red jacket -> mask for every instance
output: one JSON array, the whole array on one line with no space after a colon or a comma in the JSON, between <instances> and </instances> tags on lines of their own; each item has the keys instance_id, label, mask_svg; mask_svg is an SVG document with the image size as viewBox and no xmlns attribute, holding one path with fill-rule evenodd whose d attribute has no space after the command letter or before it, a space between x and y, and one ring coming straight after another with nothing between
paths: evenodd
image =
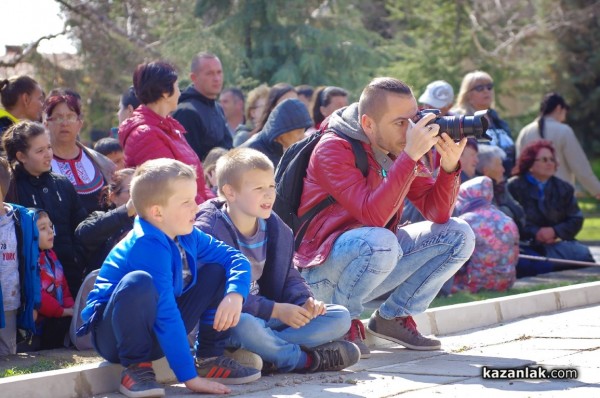
<instances>
[{"instance_id":1,"label":"red jacket","mask_svg":"<svg viewBox=\"0 0 600 398\"><path fill-rule=\"evenodd\" d=\"M215 196L205 184L202 165L197 155L184 138L185 131L182 125L170 116L164 118L142 104L133 112L132 116L123 122L119 128L119 140L124 150L125 163L127 167L136 167L148 160L160 158L169 158L178 160L191 166L195 167L197 175L197 191L196 202L199 204Z\"/></svg>"},{"instance_id":2,"label":"red jacket","mask_svg":"<svg viewBox=\"0 0 600 398\"><path fill-rule=\"evenodd\" d=\"M302 269L318 265L325 261L329 254L337 237L347 230L365 226L384 227L395 232L402 212L405 197L411 200L427 219L436 223L444 223L448 221L453 210L460 182L459 178L460 170L452 173L440 172L438 178L434 179L431 174L421 162L416 162L403 152L394 160L385 178L370 146L366 142L362 144L367 153L369 168L366 179L355 165L355 157L350 143L333 132L325 134L313 151L305 179L301 203L298 213L300 217L330 194L337 202L317 214L310 224L299 248L294 257L294 264Z\"/></svg>"},{"instance_id":3,"label":"red jacket","mask_svg":"<svg viewBox=\"0 0 600 398\"><path fill-rule=\"evenodd\" d=\"M74 301L63 273L63 268L52 248L48 250L40 250L39 265L40 270L41 292L41 305L39 309L39 314L48 318L60 318L63 314L64 308L72 308L74 305ZM62 295L63 305L60 304L57 297L57 290L60 286L62 290ZM46 268L48 265L52 272L48 272ZM46 264L47 256L49 259L49 264Z\"/></svg>"}]
</instances>

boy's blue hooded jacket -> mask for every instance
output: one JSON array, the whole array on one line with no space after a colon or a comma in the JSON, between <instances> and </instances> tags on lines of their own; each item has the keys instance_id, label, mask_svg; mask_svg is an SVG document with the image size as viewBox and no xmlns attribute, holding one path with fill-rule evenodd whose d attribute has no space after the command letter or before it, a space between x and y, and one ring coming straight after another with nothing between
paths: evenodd
<instances>
[{"instance_id":1,"label":"boy's blue hooded jacket","mask_svg":"<svg viewBox=\"0 0 600 398\"><path fill-rule=\"evenodd\" d=\"M225 294L234 292L240 294L245 300L249 293L250 279L250 262L239 252L194 227L191 234L178 236L179 243L185 249L193 280L187 288L183 288L181 256L175 242L159 229L138 216L134 222L133 230L111 251L101 268L93 289L89 294L86 307L82 310L82 320L87 322L101 304L108 302L116 286L125 275L133 271L141 270L149 273L159 294L154 332L171 368L180 382L184 382L197 376L193 360L188 343L186 331L175 299L197 283L211 283L211 281L197 281L197 267L203 264L216 263L224 266L226 274Z\"/></svg>"}]
</instances>

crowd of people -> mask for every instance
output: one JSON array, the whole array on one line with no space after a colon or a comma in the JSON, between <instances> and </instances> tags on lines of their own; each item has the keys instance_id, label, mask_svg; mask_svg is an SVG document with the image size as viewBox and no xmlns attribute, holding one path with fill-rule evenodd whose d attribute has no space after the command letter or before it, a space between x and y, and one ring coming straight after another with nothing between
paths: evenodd
<instances>
[{"instance_id":1,"label":"crowd of people","mask_svg":"<svg viewBox=\"0 0 600 398\"><path fill-rule=\"evenodd\" d=\"M236 86L223 89L223 68L217 55L201 51L190 62L191 85L180 92L175 65L162 61L139 64L119 101L118 125L90 149L79 140L83 125L82 98L72 89L52 89L47 96L34 78L22 76L0 81L2 149L0 160L0 286L0 355L59 347L86 334L101 357L124 366L120 391L129 397L158 396L165 393L153 374L151 362L165 355L178 380L195 392L228 393L226 385L253 382L266 372L303 372L338 371L370 356L366 332L415 350L440 350L441 341L421 334L412 316L424 312L436 296L461 291L508 290L516 278L561 269L552 261L519 260L519 251L550 258L595 262L588 248L574 239L584 223L573 188L576 180L595 198L600 198L600 185L571 129L565 122L569 106L557 92L543 97L538 118L519 133L516 139L495 109L493 77L480 70L465 75L455 102L453 86L442 80L431 81L417 99L408 84L393 78L376 78L367 84L357 102L349 103L347 90L336 86L260 85L246 94ZM305 221L300 235L275 213L275 172L294 144L313 141L299 185L296 215ZM471 117L477 111L486 111L489 141L450 137L433 119ZM364 304L378 297L385 299L363 325ZM77 336L69 332L74 321L78 327Z\"/></svg>"}]
</instances>

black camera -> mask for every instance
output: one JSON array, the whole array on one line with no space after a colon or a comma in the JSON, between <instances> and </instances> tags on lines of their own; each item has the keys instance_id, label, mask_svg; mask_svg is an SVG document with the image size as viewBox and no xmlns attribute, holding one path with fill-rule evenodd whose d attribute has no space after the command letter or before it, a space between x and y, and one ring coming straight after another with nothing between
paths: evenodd
<instances>
[{"instance_id":1,"label":"black camera","mask_svg":"<svg viewBox=\"0 0 600 398\"><path fill-rule=\"evenodd\" d=\"M440 127L439 134L446 132L454 141L458 142L464 137L473 137L480 141L491 141L491 137L486 134L489 123L486 117L488 110L483 110L475 112L473 116L465 116L461 115L451 116L445 116L439 117L440 111L437 109L423 109L418 114L418 120L427 114L432 113L436 115L435 119L431 120L428 124L438 124Z\"/></svg>"}]
</instances>

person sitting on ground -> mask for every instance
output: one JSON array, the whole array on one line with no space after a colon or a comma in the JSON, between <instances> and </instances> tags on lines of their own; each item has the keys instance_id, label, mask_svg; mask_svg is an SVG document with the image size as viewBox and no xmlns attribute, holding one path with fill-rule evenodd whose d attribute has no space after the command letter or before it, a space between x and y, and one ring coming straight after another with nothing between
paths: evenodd
<instances>
[{"instance_id":1,"label":"person sitting on ground","mask_svg":"<svg viewBox=\"0 0 600 398\"><path fill-rule=\"evenodd\" d=\"M361 317L364 303L391 291L390 296L372 315L368 325L371 334L417 350L437 350L442 346L439 340L421 336L411 316L425 311L442 286L470 258L475 242L473 232L465 221L451 217L458 189L460 168L459 159L466 144L466 138L455 144L446 132L439 136L439 124L426 125L436 116L430 113L414 124L419 109L410 87L395 78L376 78L363 90L359 102L331 114L325 133L312 152L304 181L298 216L302 216L313 207L330 196L336 201L309 221L304 237L294 255L294 264L299 268L317 299L348 307L353 322L345 337L360 346L362 358L371 354L363 340L365 336ZM399 227L405 197L411 200L428 221ZM368 176L364 176L358 167L352 145L334 132L340 131L347 136L360 141L368 159ZM434 145L441 156L441 168L435 180L420 160Z\"/></svg>"},{"instance_id":2,"label":"person sitting on ground","mask_svg":"<svg viewBox=\"0 0 600 398\"><path fill-rule=\"evenodd\" d=\"M520 232L520 240L526 242L526 254L542 255L552 258L582 261L595 263L588 247L578 242L575 238L582 228L584 219L574 194L574 188L568 183L556 177L557 164L554 146L549 140L539 140L531 143L523 149L513 172L514 176L509 179L507 186L511 194L523 207L526 217L526 225ZM542 261L520 261L517 268L518 277L527 276L564 269L569 267Z\"/></svg>"},{"instance_id":3,"label":"person sitting on ground","mask_svg":"<svg viewBox=\"0 0 600 398\"><path fill-rule=\"evenodd\" d=\"M216 175L215 171L216 169L216 163L219 158L230 150L219 147L215 147L208 153L203 163L204 176L207 186L217 197L218 193L218 189Z\"/></svg>"},{"instance_id":4,"label":"person sitting on ground","mask_svg":"<svg viewBox=\"0 0 600 398\"><path fill-rule=\"evenodd\" d=\"M40 122L41 120L45 94L39 84L32 78L25 75L13 77L0 81L0 96L2 105L4 109L0 109L0 138L8 127L22 120L27 120Z\"/></svg>"},{"instance_id":5,"label":"person sitting on ground","mask_svg":"<svg viewBox=\"0 0 600 398\"><path fill-rule=\"evenodd\" d=\"M314 129L319 130L321 123L330 115L335 111L348 105L348 92L342 88L334 86L326 86L318 89L313 96L314 101L312 104L312 115L314 123Z\"/></svg>"},{"instance_id":6,"label":"person sitting on ground","mask_svg":"<svg viewBox=\"0 0 600 398\"><path fill-rule=\"evenodd\" d=\"M503 164L504 157L506 156L505 152L499 147L488 145L481 145L478 150L478 160L476 168L477 174L491 178L493 185L493 198L492 203L500 210L512 219L521 230L525 224L525 214L521 206L512 196L506 187L507 181L504 176L505 172Z\"/></svg>"},{"instance_id":7,"label":"person sitting on ground","mask_svg":"<svg viewBox=\"0 0 600 398\"><path fill-rule=\"evenodd\" d=\"M199 204L210 198L214 197L213 193L206 187L202 165L198 156L184 137L187 133L182 125L169 114L177 108L177 103L180 93L177 83L178 76L173 65L160 61L139 64L136 68L133 75L133 81L136 94L142 104L133 113L119 128L119 139L124 151L126 167L136 167L148 160L160 158L169 158L178 160L195 167L198 174L196 202Z\"/></svg>"},{"instance_id":8,"label":"person sitting on ground","mask_svg":"<svg viewBox=\"0 0 600 398\"><path fill-rule=\"evenodd\" d=\"M85 276L92 271L100 268L110 251L132 228L135 215L137 214L133 203L130 199L130 184L135 169L127 168L118 171L113 175L111 183L104 188L101 196L102 204L102 210L94 212L79 224L75 231L76 238L80 243L86 258Z\"/></svg>"},{"instance_id":9,"label":"person sitting on ground","mask_svg":"<svg viewBox=\"0 0 600 398\"><path fill-rule=\"evenodd\" d=\"M284 153L290 146L303 138L306 129L312 125L312 121L309 114L304 105L299 99L287 99L277 105L270 115L264 127L261 132L253 136L241 146L255 149L265 154L276 167Z\"/></svg>"},{"instance_id":10,"label":"person sitting on ground","mask_svg":"<svg viewBox=\"0 0 600 398\"><path fill-rule=\"evenodd\" d=\"M106 137L97 141L94 145L94 150L100 153L105 156L112 161L115 165L115 171L125 168L125 162L124 158L123 149L120 144L118 139L110 137Z\"/></svg>"},{"instance_id":11,"label":"person sitting on ground","mask_svg":"<svg viewBox=\"0 0 600 398\"><path fill-rule=\"evenodd\" d=\"M228 393L229 388L198 376L231 384L247 383L260 378L260 371L242 366L230 358L224 357L224 343L229 337L230 331L239 321L243 301L247 298L250 286L250 263L240 252L218 241L194 227L196 211L196 175L192 167L175 160L162 158L148 161L137 168L131 183L131 198L138 213L132 231L112 250L102 266L82 314L84 323L77 335L92 332L95 348L104 359L127 367L122 374L120 392L130 397L164 395L164 389L156 382L151 362L165 356L177 379L195 392ZM188 344L187 335L199 323L195 352L195 363Z\"/></svg>"},{"instance_id":12,"label":"person sitting on ground","mask_svg":"<svg viewBox=\"0 0 600 398\"><path fill-rule=\"evenodd\" d=\"M64 273L62 265L52 249L54 238L54 229L47 212L37 209L31 209L37 213L37 226L39 233L39 248L40 252L38 264L41 282L41 303L36 321L36 334L39 338L39 346L31 347L36 350L43 350L64 347L65 337L69 329L73 314L74 299L69 289Z\"/></svg>"},{"instance_id":13,"label":"person sitting on ground","mask_svg":"<svg viewBox=\"0 0 600 398\"><path fill-rule=\"evenodd\" d=\"M460 218L464 220L471 226L476 238L475 248L471 257L455 275L452 292L465 289L473 293L483 290L500 291L505 291L514 285L516 277L516 268L519 252L519 235L517 226L513 220L497 208L492 202L494 194L492 179L486 176L478 176L461 184L457 199L456 208Z\"/></svg>"},{"instance_id":14,"label":"person sitting on ground","mask_svg":"<svg viewBox=\"0 0 600 398\"><path fill-rule=\"evenodd\" d=\"M23 329L26 333L25 340L29 339L35 330L35 312L41 305L40 277L37 267L39 251L36 241L38 236L35 213L21 206L6 202L5 198L11 183L11 169L6 158L0 157L0 236L1 242L0 249L2 261L0 268L0 357L17 354L17 328Z\"/></svg>"},{"instance_id":15,"label":"person sitting on ground","mask_svg":"<svg viewBox=\"0 0 600 398\"><path fill-rule=\"evenodd\" d=\"M13 179L7 197L8 202L20 204L25 207L42 209L48 213L56 231L54 243L54 250L63 266L65 276L72 294L76 295L82 282L83 276L84 262L79 244L75 241L74 232L78 224L86 218L88 214L71 182L64 176L52 172L51 165L53 152L48 133L40 123L26 121L22 121L8 128L2 140L2 144L8 160L13 168Z\"/></svg>"},{"instance_id":16,"label":"person sitting on ground","mask_svg":"<svg viewBox=\"0 0 600 398\"><path fill-rule=\"evenodd\" d=\"M597 199L600 199L600 181L594 173L586 155L572 129L565 122L569 106L561 95L552 92L545 95L540 105L540 111L538 116L534 121L523 128L520 132L516 142L517 155L520 155L522 148L531 142L540 139L546 139L553 143L556 155L557 165L556 177L568 182L575 187L575 181L579 182L585 190Z\"/></svg>"},{"instance_id":17,"label":"person sitting on ground","mask_svg":"<svg viewBox=\"0 0 600 398\"><path fill-rule=\"evenodd\" d=\"M348 310L338 305L325 304L315 299L299 272L293 267L292 260L294 243L291 231L272 210L275 197L274 165L264 154L249 148L237 148L221 157L217 163L217 177L220 193L225 199L214 199L202 205L197 216L196 226L205 232L241 251L252 263L252 283L249 296L244 304L240 322L232 329L231 344L233 348L242 348L256 353L281 372L311 372L340 370L356 363L361 355L358 347L348 341L337 341L351 325ZM298 100L299 106L305 106Z\"/></svg>"}]
</instances>

